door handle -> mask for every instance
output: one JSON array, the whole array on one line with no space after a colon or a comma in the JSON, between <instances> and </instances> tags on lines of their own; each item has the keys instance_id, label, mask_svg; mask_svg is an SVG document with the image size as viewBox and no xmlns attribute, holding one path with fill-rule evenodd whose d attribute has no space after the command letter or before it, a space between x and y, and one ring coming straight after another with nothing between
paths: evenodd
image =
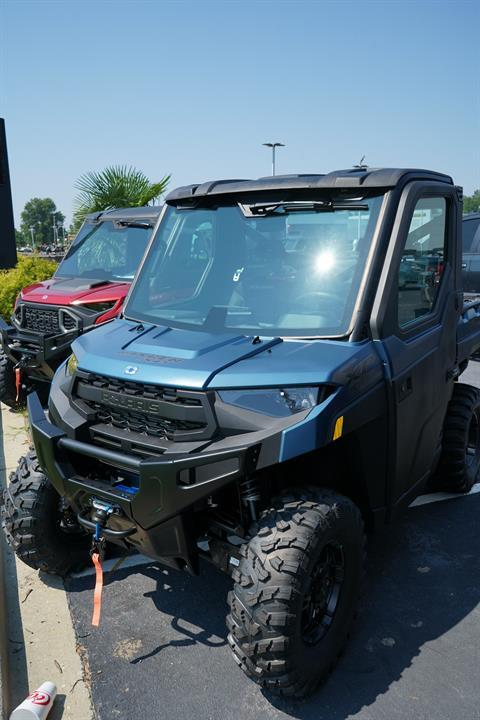
<instances>
[{"instance_id":1,"label":"door handle","mask_svg":"<svg viewBox=\"0 0 480 720\"><path fill-rule=\"evenodd\" d=\"M413 389L412 376L408 375L400 379L398 386L398 402L400 402L411 394Z\"/></svg>"}]
</instances>

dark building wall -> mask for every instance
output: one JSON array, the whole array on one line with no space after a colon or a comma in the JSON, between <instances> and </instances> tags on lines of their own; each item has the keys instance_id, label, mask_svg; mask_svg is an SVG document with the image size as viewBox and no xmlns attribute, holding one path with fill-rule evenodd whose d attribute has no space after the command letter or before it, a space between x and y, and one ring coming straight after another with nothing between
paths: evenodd
<instances>
[{"instance_id":1,"label":"dark building wall","mask_svg":"<svg viewBox=\"0 0 480 720\"><path fill-rule=\"evenodd\" d=\"M0 268L3 269L13 267L17 261L12 200L5 129L5 121L0 117Z\"/></svg>"}]
</instances>

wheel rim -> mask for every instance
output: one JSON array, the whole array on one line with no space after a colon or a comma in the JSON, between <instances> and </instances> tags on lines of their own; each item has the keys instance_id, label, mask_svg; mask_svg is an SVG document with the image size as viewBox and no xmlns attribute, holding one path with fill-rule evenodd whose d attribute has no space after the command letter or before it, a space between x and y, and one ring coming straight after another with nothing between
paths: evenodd
<instances>
[{"instance_id":1,"label":"wheel rim","mask_svg":"<svg viewBox=\"0 0 480 720\"><path fill-rule=\"evenodd\" d=\"M332 623L337 610L344 578L345 563L343 549L339 544L331 542L323 548L319 558L311 573L309 586L303 600L301 624L302 638L307 645L316 645L325 635Z\"/></svg>"},{"instance_id":2,"label":"wheel rim","mask_svg":"<svg viewBox=\"0 0 480 720\"><path fill-rule=\"evenodd\" d=\"M475 410L472 415L469 426L467 439L466 454L466 465L470 468L477 462L480 451L480 423L477 409Z\"/></svg>"}]
</instances>

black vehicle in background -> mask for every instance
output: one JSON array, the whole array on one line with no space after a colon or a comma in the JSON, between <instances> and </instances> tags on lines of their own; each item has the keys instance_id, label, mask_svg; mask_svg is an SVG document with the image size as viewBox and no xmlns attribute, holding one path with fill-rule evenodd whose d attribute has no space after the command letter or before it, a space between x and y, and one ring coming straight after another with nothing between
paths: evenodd
<instances>
[{"instance_id":1,"label":"black vehicle in background","mask_svg":"<svg viewBox=\"0 0 480 720\"><path fill-rule=\"evenodd\" d=\"M463 220L463 256L462 271L464 292L469 293L480 294L480 212L475 212L464 215Z\"/></svg>"}]
</instances>

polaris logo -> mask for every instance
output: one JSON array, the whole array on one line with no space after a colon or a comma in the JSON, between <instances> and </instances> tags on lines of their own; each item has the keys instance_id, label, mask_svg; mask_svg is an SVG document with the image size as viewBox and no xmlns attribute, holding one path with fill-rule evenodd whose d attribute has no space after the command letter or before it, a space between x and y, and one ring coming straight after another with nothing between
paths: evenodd
<instances>
[{"instance_id":1,"label":"polaris logo","mask_svg":"<svg viewBox=\"0 0 480 720\"><path fill-rule=\"evenodd\" d=\"M145 398L130 396L119 393L103 390L101 394L101 402L106 405L117 407L131 411L135 411L145 413L157 414L161 412L161 407L158 401L146 399Z\"/></svg>"},{"instance_id":2,"label":"polaris logo","mask_svg":"<svg viewBox=\"0 0 480 720\"><path fill-rule=\"evenodd\" d=\"M137 373L138 372L138 368L137 366L129 365L124 369L124 373L128 375L133 375Z\"/></svg>"}]
</instances>

